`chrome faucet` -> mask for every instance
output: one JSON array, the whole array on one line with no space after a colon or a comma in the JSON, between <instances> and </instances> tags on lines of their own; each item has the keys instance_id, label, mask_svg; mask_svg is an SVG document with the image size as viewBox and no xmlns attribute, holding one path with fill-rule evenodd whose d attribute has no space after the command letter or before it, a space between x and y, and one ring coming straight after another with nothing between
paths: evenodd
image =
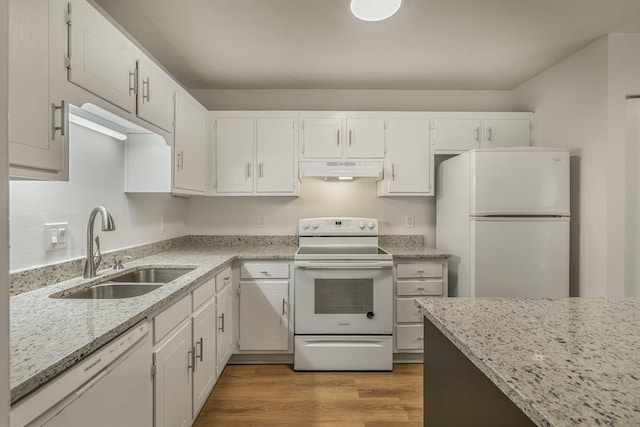
<instances>
[{"instance_id":1,"label":"chrome faucet","mask_svg":"<svg viewBox=\"0 0 640 427\"><path fill-rule=\"evenodd\" d=\"M93 209L89 217L87 228L87 249L83 276L86 278L92 278L96 276L96 271L102 259L100 248L99 236L96 236L95 241L97 251L94 256L93 243L93 228L96 215L100 212L102 223L101 231L111 231L115 230L115 223L110 213L103 206L99 206Z\"/></svg>"}]
</instances>

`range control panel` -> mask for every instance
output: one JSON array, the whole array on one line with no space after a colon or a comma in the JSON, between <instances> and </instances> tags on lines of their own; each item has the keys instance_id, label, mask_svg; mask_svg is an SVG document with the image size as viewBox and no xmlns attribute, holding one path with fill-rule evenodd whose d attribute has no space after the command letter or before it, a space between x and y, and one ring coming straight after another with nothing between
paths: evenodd
<instances>
[{"instance_id":1,"label":"range control panel","mask_svg":"<svg viewBox=\"0 0 640 427\"><path fill-rule=\"evenodd\" d=\"M378 220L375 218L336 217L322 217L320 218L307 218L299 220L299 235L304 236L336 236L340 235L345 236L369 236L373 235L377 236L378 232Z\"/></svg>"}]
</instances>

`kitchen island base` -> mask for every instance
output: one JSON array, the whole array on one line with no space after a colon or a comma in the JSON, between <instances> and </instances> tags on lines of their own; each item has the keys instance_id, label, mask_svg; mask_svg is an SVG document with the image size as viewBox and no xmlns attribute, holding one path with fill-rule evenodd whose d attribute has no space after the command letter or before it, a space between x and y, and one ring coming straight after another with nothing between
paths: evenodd
<instances>
[{"instance_id":1,"label":"kitchen island base","mask_svg":"<svg viewBox=\"0 0 640 427\"><path fill-rule=\"evenodd\" d=\"M535 426L533 422L500 390L444 335L428 320L428 319L424 319L424 425L429 427L482 426L510 426Z\"/></svg>"}]
</instances>

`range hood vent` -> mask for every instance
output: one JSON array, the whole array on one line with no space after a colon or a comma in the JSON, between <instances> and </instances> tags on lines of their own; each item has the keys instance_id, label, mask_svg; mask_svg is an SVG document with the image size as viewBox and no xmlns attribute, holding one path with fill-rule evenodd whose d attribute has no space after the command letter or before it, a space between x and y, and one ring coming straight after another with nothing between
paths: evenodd
<instances>
[{"instance_id":1,"label":"range hood vent","mask_svg":"<svg viewBox=\"0 0 640 427\"><path fill-rule=\"evenodd\" d=\"M362 181L375 182L383 179L383 161L378 161L301 161L299 164L299 175L300 179L318 179L326 181Z\"/></svg>"}]
</instances>

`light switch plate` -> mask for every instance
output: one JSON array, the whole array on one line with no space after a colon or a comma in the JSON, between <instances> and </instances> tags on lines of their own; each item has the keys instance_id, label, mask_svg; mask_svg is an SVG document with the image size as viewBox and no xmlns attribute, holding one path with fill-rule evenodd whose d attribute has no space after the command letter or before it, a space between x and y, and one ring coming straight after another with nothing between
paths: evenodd
<instances>
[{"instance_id":1,"label":"light switch plate","mask_svg":"<svg viewBox=\"0 0 640 427\"><path fill-rule=\"evenodd\" d=\"M60 222L56 223L46 223L44 226L45 250L49 251L66 248L68 239L68 222Z\"/></svg>"}]
</instances>

